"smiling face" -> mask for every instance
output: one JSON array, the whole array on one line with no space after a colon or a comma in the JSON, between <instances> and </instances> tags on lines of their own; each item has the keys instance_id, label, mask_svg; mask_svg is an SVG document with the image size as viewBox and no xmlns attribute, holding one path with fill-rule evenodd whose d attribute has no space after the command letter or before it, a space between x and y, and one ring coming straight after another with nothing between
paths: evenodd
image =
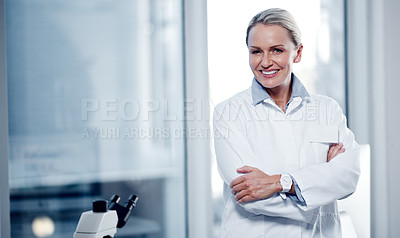
<instances>
[{"instance_id":1,"label":"smiling face","mask_svg":"<svg viewBox=\"0 0 400 238\"><path fill-rule=\"evenodd\" d=\"M250 30L248 39L249 57L249 63L255 77L265 88L273 90L287 89L290 85L291 76L293 63L298 63L301 59L301 55L303 46L297 47L294 44L289 33L284 27L277 25L267 25L259 23L257 24Z\"/></svg>"}]
</instances>

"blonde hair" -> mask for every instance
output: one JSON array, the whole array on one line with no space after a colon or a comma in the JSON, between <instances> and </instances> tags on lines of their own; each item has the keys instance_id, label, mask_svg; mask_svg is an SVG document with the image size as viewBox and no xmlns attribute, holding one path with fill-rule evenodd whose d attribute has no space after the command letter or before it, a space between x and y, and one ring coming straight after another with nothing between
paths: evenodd
<instances>
[{"instance_id":1,"label":"blonde hair","mask_svg":"<svg viewBox=\"0 0 400 238\"><path fill-rule=\"evenodd\" d=\"M246 44L248 47L248 39L250 30L257 24L274 25L279 25L287 29L290 35L295 46L298 47L301 45L301 35L300 30L293 16L287 11L283 9L277 8L270 8L259 13L253 17L249 23L247 30L246 37Z\"/></svg>"}]
</instances>

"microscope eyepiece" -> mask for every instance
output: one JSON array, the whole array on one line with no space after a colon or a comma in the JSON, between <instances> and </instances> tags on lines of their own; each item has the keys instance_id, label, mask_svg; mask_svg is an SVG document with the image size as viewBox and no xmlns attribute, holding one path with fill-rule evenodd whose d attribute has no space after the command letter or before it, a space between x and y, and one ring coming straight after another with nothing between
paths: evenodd
<instances>
[{"instance_id":1,"label":"microscope eyepiece","mask_svg":"<svg viewBox=\"0 0 400 238\"><path fill-rule=\"evenodd\" d=\"M98 213L102 213L107 212L108 202L107 200L97 200L93 201L93 209L92 207L93 212Z\"/></svg>"},{"instance_id":2,"label":"microscope eyepiece","mask_svg":"<svg viewBox=\"0 0 400 238\"><path fill-rule=\"evenodd\" d=\"M135 195L131 195L128 199L128 200L125 205L126 208L130 210L136 206L136 201L137 203L138 197Z\"/></svg>"},{"instance_id":3,"label":"microscope eyepiece","mask_svg":"<svg viewBox=\"0 0 400 238\"><path fill-rule=\"evenodd\" d=\"M116 195L113 195L110 200L111 203L118 203L120 200L120 196Z\"/></svg>"},{"instance_id":4,"label":"microscope eyepiece","mask_svg":"<svg viewBox=\"0 0 400 238\"><path fill-rule=\"evenodd\" d=\"M118 217L118 221L117 228L122 228L126 223L129 218L131 211L136 205L138 198L136 195L131 195L128 199L124 206L123 206L118 203L120 199L121 198L117 195L113 195L111 198L111 202L109 206L109 210L115 210L117 213Z\"/></svg>"}]
</instances>

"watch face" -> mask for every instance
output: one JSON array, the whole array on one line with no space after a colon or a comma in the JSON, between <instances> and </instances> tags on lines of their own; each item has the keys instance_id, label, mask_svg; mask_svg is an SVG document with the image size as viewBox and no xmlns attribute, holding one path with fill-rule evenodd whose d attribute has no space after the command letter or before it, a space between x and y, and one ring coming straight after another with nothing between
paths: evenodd
<instances>
[{"instance_id":1,"label":"watch face","mask_svg":"<svg viewBox=\"0 0 400 238\"><path fill-rule=\"evenodd\" d=\"M290 190L292 184L292 180L290 176L290 175L285 174L283 175L282 175L280 180L281 184L282 187L284 192L286 192Z\"/></svg>"},{"instance_id":2,"label":"watch face","mask_svg":"<svg viewBox=\"0 0 400 238\"><path fill-rule=\"evenodd\" d=\"M284 184L286 185L291 184L291 178L288 176L283 176L282 179Z\"/></svg>"}]
</instances>

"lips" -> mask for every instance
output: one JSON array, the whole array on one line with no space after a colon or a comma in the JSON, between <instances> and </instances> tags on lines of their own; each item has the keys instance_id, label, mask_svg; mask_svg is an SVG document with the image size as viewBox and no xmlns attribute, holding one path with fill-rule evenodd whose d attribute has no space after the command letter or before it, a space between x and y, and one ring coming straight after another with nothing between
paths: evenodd
<instances>
[{"instance_id":1,"label":"lips","mask_svg":"<svg viewBox=\"0 0 400 238\"><path fill-rule=\"evenodd\" d=\"M278 70L265 70L267 71L263 70L260 70L261 74L265 77L273 77L280 71Z\"/></svg>"}]
</instances>

